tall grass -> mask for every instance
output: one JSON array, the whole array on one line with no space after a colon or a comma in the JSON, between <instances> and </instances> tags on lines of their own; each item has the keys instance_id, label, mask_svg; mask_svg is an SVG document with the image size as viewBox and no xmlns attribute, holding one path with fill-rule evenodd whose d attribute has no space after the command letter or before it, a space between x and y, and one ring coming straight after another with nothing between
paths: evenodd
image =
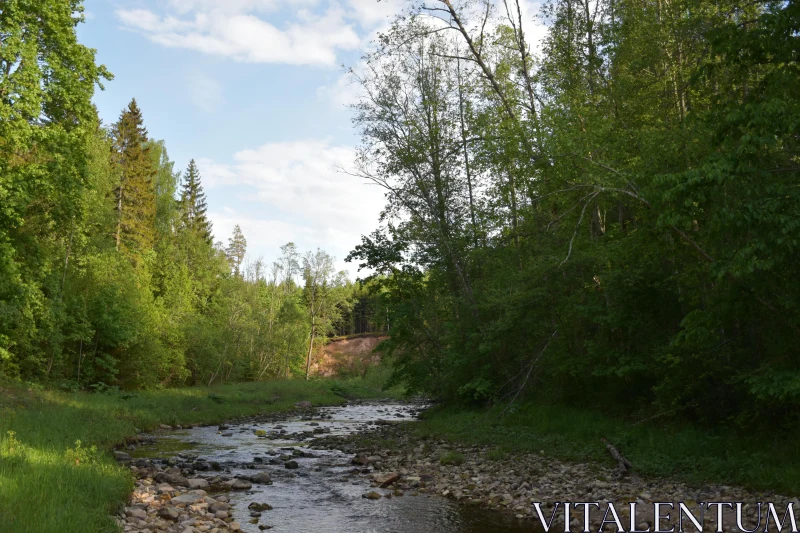
<instances>
[{"instance_id":1,"label":"tall grass","mask_svg":"<svg viewBox=\"0 0 800 533\"><path fill-rule=\"evenodd\" d=\"M143 392L133 395L116 393L100 394L73 393L45 390L35 386L0 382L0 533L77 533L118 531L111 515L124 504L133 482L129 472L115 463L110 452L112 447L137 431L154 429L160 424L182 424L215 423L239 416L273 412L290 409L295 402L307 400L317 405L335 405L345 401L343 397L373 397L398 396L400 391L380 391L386 374L382 369L368 374L367 380L286 381L225 385L208 388L190 388Z\"/></svg>"}]
</instances>

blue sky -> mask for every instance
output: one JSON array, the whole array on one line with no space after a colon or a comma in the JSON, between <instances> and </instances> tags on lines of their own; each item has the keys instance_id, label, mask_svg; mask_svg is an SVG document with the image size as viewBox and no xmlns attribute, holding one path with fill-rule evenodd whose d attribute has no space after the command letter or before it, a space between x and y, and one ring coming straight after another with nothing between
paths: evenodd
<instances>
[{"instance_id":1,"label":"blue sky","mask_svg":"<svg viewBox=\"0 0 800 533\"><path fill-rule=\"evenodd\" d=\"M323 248L336 257L338 266L355 274L355 267L341 261L362 235L375 229L384 198L380 189L334 170L337 165L350 166L358 139L345 104L353 100L355 88L349 84L340 65L355 65L377 30L384 28L403 3L399 0L290 0L85 0L86 22L78 27L80 42L97 50L97 61L106 65L116 78L94 97L104 123L113 123L133 96L138 101L151 137L164 140L177 168L184 169L192 157L197 160L205 186L216 239L226 242L235 223L241 224L248 242L248 257L274 261L283 243L294 241L302 251Z\"/></svg>"}]
</instances>

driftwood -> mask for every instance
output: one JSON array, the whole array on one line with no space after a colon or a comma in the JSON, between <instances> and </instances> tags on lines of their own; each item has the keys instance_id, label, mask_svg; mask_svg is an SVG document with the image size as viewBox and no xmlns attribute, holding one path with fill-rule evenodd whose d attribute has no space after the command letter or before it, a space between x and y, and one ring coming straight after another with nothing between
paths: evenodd
<instances>
[{"instance_id":1,"label":"driftwood","mask_svg":"<svg viewBox=\"0 0 800 533\"><path fill-rule=\"evenodd\" d=\"M399 473L391 473L385 476L380 477L375 480L379 485L380 488L386 488L397 482L401 477Z\"/></svg>"},{"instance_id":2,"label":"driftwood","mask_svg":"<svg viewBox=\"0 0 800 533\"><path fill-rule=\"evenodd\" d=\"M613 445L604 438L601 438L601 440L606 447L613 458L617 461L619 470L622 474L626 474L633 469L633 465L624 457L620 453Z\"/></svg>"}]
</instances>

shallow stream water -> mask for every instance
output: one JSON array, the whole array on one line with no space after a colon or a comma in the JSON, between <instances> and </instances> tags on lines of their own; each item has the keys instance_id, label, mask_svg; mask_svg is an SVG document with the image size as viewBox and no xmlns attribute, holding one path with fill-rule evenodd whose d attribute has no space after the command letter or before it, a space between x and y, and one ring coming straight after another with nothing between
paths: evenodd
<instances>
[{"instance_id":1,"label":"shallow stream water","mask_svg":"<svg viewBox=\"0 0 800 533\"><path fill-rule=\"evenodd\" d=\"M370 489L368 478L350 476L352 456L336 450L320 450L307 447L308 441L299 442L286 436L317 430L317 436L346 435L369 430L382 421L413 421L418 406L392 403L377 404L357 404L319 409L313 419L306 417L271 423L254 423L235 425L220 431L217 426L202 427L171 433L160 438L154 446L141 446L135 455L156 458L178 454L185 458L218 462L228 476L251 475L265 469L272 477L273 485L254 484L250 491L229 493L231 503L235 503L233 515L246 532L259 533L258 525L249 523L250 513L247 508L251 502L268 502L274 509L262 513L259 524L273 526L270 531L300 533L515 533L535 530L530 526L499 513L461 504L442 497L424 494L369 500L361 496ZM300 464L298 469L285 469L280 455L298 455L302 451L315 457L292 457ZM263 438L264 432L274 438Z\"/></svg>"}]
</instances>

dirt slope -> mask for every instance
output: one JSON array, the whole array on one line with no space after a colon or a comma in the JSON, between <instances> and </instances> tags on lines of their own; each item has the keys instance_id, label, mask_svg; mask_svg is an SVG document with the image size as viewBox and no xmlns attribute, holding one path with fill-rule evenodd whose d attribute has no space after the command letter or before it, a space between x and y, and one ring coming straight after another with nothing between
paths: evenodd
<instances>
[{"instance_id":1,"label":"dirt slope","mask_svg":"<svg viewBox=\"0 0 800 533\"><path fill-rule=\"evenodd\" d=\"M373 352L379 344L389 337L383 334L372 334L332 339L329 343L319 349L312 363L311 371L313 375L328 377L361 374L369 366L377 365L380 361L380 352Z\"/></svg>"}]
</instances>

